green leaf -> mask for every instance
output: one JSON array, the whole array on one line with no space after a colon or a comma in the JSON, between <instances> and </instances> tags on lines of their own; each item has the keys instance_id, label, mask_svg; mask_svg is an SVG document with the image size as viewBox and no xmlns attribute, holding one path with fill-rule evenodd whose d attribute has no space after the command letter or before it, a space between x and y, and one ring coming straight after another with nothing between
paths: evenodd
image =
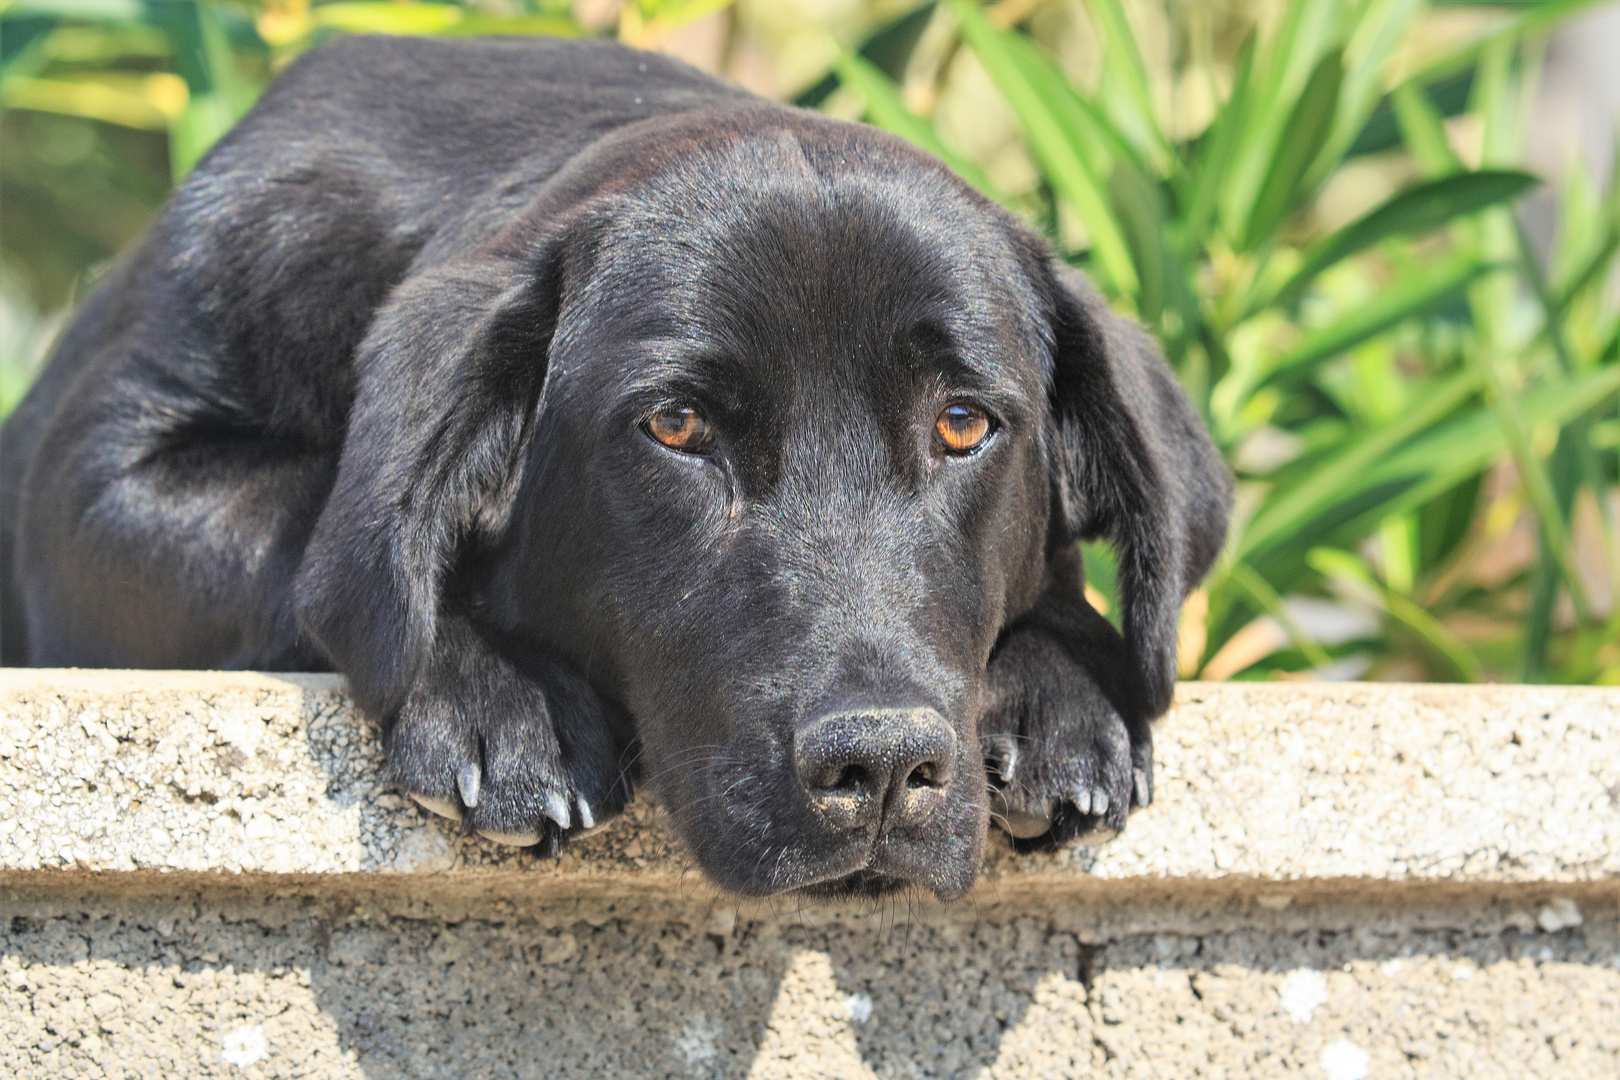
<instances>
[{"instance_id":1,"label":"green leaf","mask_svg":"<svg viewBox=\"0 0 1620 1080\"><path fill-rule=\"evenodd\" d=\"M1448 142L1442 117L1424 89L1417 83L1409 81L1397 87L1390 96L1402 138L1424 175L1434 177L1461 170L1462 164Z\"/></svg>"},{"instance_id":2,"label":"green leaf","mask_svg":"<svg viewBox=\"0 0 1620 1080\"><path fill-rule=\"evenodd\" d=\"M1330 459L1312 468L1307 478L1288 489L1273 493L1261 510L1256 513L1236 546L1240 557L1255 553L1297 532L1328 507L1360 491L1365 471L1405 442L1447 417L1481 388L1483 382L1475 372L1464 372L1429 390L1415 406L1386 425L1364 434Z\"/></svg>"},{"instance_id":3,"label":"green leaf","mask_svg":"<svg viewBox=\"0 0 1620 1080\"><path fill-rule=\"evenodd\" d=\"M1523 4L1521 13L1506 23L1501 24L1431 60L1405 81L1422 86L1430 84L1473 67L1486 49L1505 40L1514 41L1522 39L1526 34L1561 21L1582 8L1592 6L1597 0L1546 0Z\"/></svg>"},{"instance_id":4,"label":"green leaf","mask_svg":"<svg viewBox=\"0 0 1620 1080\"><path fill-rule=\"evenodd\" d=\"M1183 249L1190 252L1203 244L1221 192L1226 183L1242 133L1249 123L1248 115L1251 83L1253 76L1256 40L1252 32L1240 50L1235 69L1231 94L1219 110L1206 137L1207 146L1199 155L1192 183L1192 191L1184 221Z\"/></svg>"},{"instance_id":5,"label":"green leaf","mask_svg":"<svg viewBox=\"0 0 1620 1080\"><path fill-rule=\"evenodd\" d=\"M1170 264L1175 254L1167 248L1166 210L1160 189L1128 161L1120 161L1114 169L1109 184L1110 196L1133 257L1141 283L1137 306L1139 316L1151 325L1158 322L1170 298L1170 279L1173 272Z\"/></svg>"},{"instance_id":6,"label":"green leaf","mask_svg":"<svg viewBox=\"0 0 1620 1080\"><path fill-rule=\"evenodd\" d=\"M1473 682L1479 677L1479 663L1463 641L1452 631L1408 598L1382 585L1367 570L1360 559L1350 553L1329 548L1314 548L1307 555L1307 563L1325 577L1348 582L1359 593L1372 592L1383 605L1387 614L1414 632L1448 664L1461 682Z\"/></svg>"},{"instance_id":7,"label":"green leaf","mask_svg":"<svg viewBox=\"0 0 1620 1080\"><path fill-rule=\"evenodd\" d=\"M1282 626L1296 647L1302 652L1313 667L1325 667L1331 663L1331 658L1316 640L1309 635L1289 613L1282 599L1268 581L1250 566L1240 560L1233 565L1229 576L1231 580L1245 590L1256 603Z\"/></svg>"},{"instance_id":8,"label":"green leaf","mask_svg":"<svg viewBox=\"0 0 1620 1080\"><path fill-rule=\"evenodd\" d=\"M1438 262L1420 264L1392 285L1380 291L1373 300L1352 310L1337 321L1310 331L1282 358L1273 365L1261 385L1296 374L1311 364L1341 354L1407 319L1430 310L1458 293L1470 282L1497 267L1464 253Z\"/></svg>"},{"instance_id":9,"label":"green leaf","mask_svg":"<svg viewBox=\"0 0 1620 1080\"><path fill-rule=\"evenodd\" d=\"M1116 160L1129 161L1145 172L1148 168L1147 159L1117 130L1109 119L1090 101L1076 92L1056 63L1031 41L1020 34L1008 33L1003 38L1004 45L1061 121L1077 151L1086 157L1094 176L1106 176Z\"/></svg>"},{"instance_id":10,"label":"green leaf","mask_svg":"<svg viewBox=\"0 0 1620 1080\"><path fill-rule=\"evenodd\" d=\"M476 35L578 37L582 36L582 31L578 24L565 17L537 15L503 16L469 12L466 16L443 32L444 36L472 36Z\"/></svg>"},{"instance_id":11,"label":"green leaf","mask_svg":"<svg viewBox=\"0 0 1620 1080\"><path fill-rule=\"evenodd\" d=\"M1377 154L1395 147L1401 142L1402 134L1395 112L1394 91L1384 95L1347 151L1346 158ZM1425 86L1410 82L1400 84L1396 89L1406 88L1415 89L1431 100L1441 117L1453 117L1465 112L1471 93L1474 73L1472 68Z\"/></svg>"},{"instance_id":12,"label":"green leaf","mask_svg":"<svg viewBox=\"0 0 1620 1080\"><path fill-rule=\"evenodd\" d=\"M924 3L877 30L862 42L856 52L892 79L902 80L906 65L923 33L932 20L936 7L935 2ZM793 103L803 108L819 108L841 83L835 71L830 72L794 96Z\"/></svg>"},{"instance_id":13,"label":"green leaf","mask_svg":"<svg viewBox=\"0 0 1620 1080\"><path fill-rule=\"evenodd\" d=\"M1119 0L1086 0L1086 8L1103 38L1104 86L1105 92L1117 85L1122 93L1106 95L1119 129L1135 146L1139 154L1162 169L1172 160L1173 156L1158 124L1146 66L1137 47L1135 36Z\"/></svg>"},{"instance_id":14,"label":"green leaf","mask_svg":"<svg viewBox=\"0 0 1620 1080\"><path fill-rule=\"evenodd\" d=\"M1597 281L1620 250L1620 221L1611 221L1604 226L1603 235L1591 251L1551 285L1551 296L1554 311L1560 316L1576 296Z\"/></svg>"},{"instance_id":15,"label":"green leaf","mask_svg":"<svg viewBox=\"0 0 1620 1080\"><path fill-rule=\"evenodd\" d=\"M1300 183L1326 144L1337 112L1343 73L1341 53L1332 50L1318 62L1289 117L1250 214L1241 245L1244 250L1253 250L1269 239L1301 199Z\"/></svg>"},{"instance_id":16,"label":"green leaf","mask_svg":"<svg viewBox=\"0 0 1620 1080\"><path fill-rule=\"evenodd\" d=\"M259 89L248 84L240 75L217 14L211 5L195 3L170 3L157 0L148 4L149 18L168 36L178 73L186 81L190 97L185 108L170 125L169 136L172 175L178 179L249 109Z\"/></svg>"},{"instance_id":17,"label":"green leaf","mask_svg":"<svg viewBox=\"0 0 1620 1080\"><path fill-rule=\"evenodd\" d=\"M311 13L315 25L355 33L376 33L392 35L429 35L443 33L462 21L466 14L460 7L445 4L395 3L390 0L347 0L315 7Z\"/></svg>"},{"instance_id":18,"label":"green leaf","mask_svg":"<svg viewBox=\"0 0 1620 1080\"><path fill-rule=\"evenodd\" d=\"M0 10L6 18L21 15L48 15L60 18L107 21L139 20L145 13L142 0L14 0L8 4L0 4Z\"/></svg>"},{"instance_id":19,"label":"green leaf","mask_svg":"<svg viewBox=\"0 0 1620 1080\"><path fill-rule=\"evenodd\" d=\"M944 161L960 176L990 198L1005 202L1005 196L993 186L976 162L951 151L941 142L931 124L905 107L898 86L873 64L857 54L844 50L835 62L834 70L842 83L860 92L866 101L866 116L874 124L909 141Z\"/></svg>"},{"instance_id":20,"label":"green leaf","mask_svg":"<svg viewBox=\"0 0 1620 1080\"><path fill-rule=\"evenodd\" d=\"M1364 472L1361 483L1364 490L1397 479L1417 479L1421 482L1377 510L1380 517L1412 510L1489 465L1508 449L1508 437L1495 413L1488 406L1418 439ZM1541 387L1524 397L1519 413L1527 428L1545 423L1560 427L1578 415L1600 405L1620 388L1620 367L1613 367Z\"/></svg>"},{"instance_id":21,"label":"green leaf","mask_svg":"<svg viewBox=\"0 0 1620 1080\"><path fill-rule=\"evenodd\" d=\"M1326 148L1313 168L1306 186L1315 189L1337 167L1355 143L1380 103L1385 67L1412 23L1426 5L1422 0L1369 0L1355 10L1344 58L1346 71L1341 96L1341 106Z\"/></svg>"},{"instance_id":22,"label":"green leaf","mask_svg":"<svg viewBox=\"0 0 1620 1080\"><path fill-rule=\"evenodd\" d=\"M1231 171L1220 195L1222 222L1234 242L1244 236L1266 174L1273 165L1285 138L1288 118L1333 34L1343 8L1342 0L1294 0L1284 6L1284 14L1274 38L1257 55L1250 100Z\"/></svg>"},{"instance_id":23,"label":"green leaf","mask_svg":"<svg viewBox=\"0 0 1620 1080\"><path fill-rule=\"evenodd\" d=\"M1396 195L1383 204L1312 247L1296 274L1279 290L1275 302L1290 305L1313 278L1327 268L1391 236L1421 234L1461 217L1518 197L1539 184L1539 178L1523 172L1502 170L1455 174L1420 184Z\"/></svg>"},{"instance_id":24,"label":"green leaf","mask_svg":"<svg viewBox=\"0 0 1620 1080\"><path fill-rule=\"evenodd\" d=\"M1031 150L1059 195L1071 204L1090 234L1096 257L1096 265L1121 296L1134 299L1141 285L1126 243L1111 212L1099 179L1074 144L1073 133L1062 123L1050 99L1036 85L1007 44L1008 35L994 30L974 0L951 0L960 21L962 33L1019 120Z\"/></svg>"},{"instance_id":25,"label":"green leaf","mask_svg":"<svg viewBox=\"0 0 1620 1080\"><path fill-rule=\"evenodd\" d=\"M44 45L60 21L55 16L30 14L18 17L6 17L0 24L0 79L22 75L34 75L47 64Z\"/></svg>"}]
</instances>

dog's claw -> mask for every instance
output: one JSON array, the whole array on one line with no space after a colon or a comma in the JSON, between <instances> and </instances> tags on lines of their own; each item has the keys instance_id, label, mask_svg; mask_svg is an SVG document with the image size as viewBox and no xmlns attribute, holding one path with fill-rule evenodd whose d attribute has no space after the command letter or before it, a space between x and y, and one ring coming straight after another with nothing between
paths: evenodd
<instances>
[{"instance_id":1,"label":"dog's claw","mask_svg":"<svg viewBox=\"0 0 1620 1080\"><path fill-rule=\"evenodd\" d=\"M1078 788L1073 795L1073 801L1076 808L1081 814L1088 814L1092 812L1092 794L1087 788Z\"/></svg>"},{"instance_id":2,"label":"dog's claw","mask_svg":"<svg viewBox=\"0 0 1620 1080\"><path fill-rule=\"evenodd\" d=\"M1120 830L1099 820L1091 829L1081 834L1077 838L1078 843L1085 846L1101 846L1113 840L1120 834Z\"/></svg>"},{"instance_id":3,"label":"dog's claw","mask_svg":"<svg viewBox=\"0 0 1620 1080\"><path fill-rule=\"evenodd\" d=\"M462 816L460 808L448 800L408 791L408 796L424 808L437 815L458 823Z\"/></svg>"},{"instance_id":4,"label":"dog's claw","mask_svg":"<svg viewBox=\"0 0 1620 1080\"><path fill-rule=\"evenodd\" d=\"M501 832L493 830L478 829L478 834L486 839L499 844L516 847L528 847L539 843L541 839L541 834L537 832Z\"/></svg>"},{"instance_id":5,"label":"dog's claw","mask_svg":"<svg viewBox=\"0 0 1620 1080\"><path fill-rule=\"evenodd\" d=\"M1018 750L1016 738L1006 735L992 735L984 738L983 742L986 764L1004 784L1011 783L1018 758Z\"/></svg>"},{"instance_id":6,"label":"dog's claw","mask_svg":"<svg viewBox=\"0 0 1620 1080\"><path fill-rule=\"evenodd\" d=\"M565 797L559 793L554 792L547 795L545 799L545 813L561 830L567 830L570 825L570 811Z\"/></svg>"},{"instance_id":7,"label":"dog's claw","mask_svg":"<svg viewBox=\"0 0 1620 1080\"><path fill-rule=\"evenodd\" d=\"M1014 839L1029 839L1040 836L1049 831L1052 823L1051 813L1042 814L1010 808L1003 792L994 789L991 794L991 816L993 821Z\"/></svg>"},{"instance_id":8,"label":"dog's claw","mask_svg":"<svg viewBox=\"0 0 1620 1080\"><path fill-rule=\"evenodd\" d=\"M1133 794L1137 806L1147 806L1151 801L1151 794L1149 790L1147 773L1145 769L1138 767L1133 769Z\"/></svg>"},{"instance_id":9,"label":"dog's claw","mask_svg":"<svg viewBox=\"0 0 1620 1080\"><path fill-rule=\"evenodd\" d=\"M1090 802L1091 806L1090 812L1100 817L1107 813L1110 803L1109 797L1105 790L1099 787L1092 794Z\"/></svg>"},{"instance_id":10,"label":"dog's claw","mask_svg":"<svg viewBox=\"0 0 1620 1080\"><path fill-rule=\"evenodd\" d=\"M457 784L464 806L469 809L477 806L480 791L481 771L477 765L469 763L461 767L457 775Z\"/></svg>"},{"instance_id":11,"label":"dog's claw","mask_svg":"<svg viewBox=\"0 0 1620 1080\"><path fill-rule=\"evenodd\" d=\"M581 828L588 830L595 827L595 820L590 808L583 796L576 796L576 806L578 810Z\"/></svg>"}]
</instances>

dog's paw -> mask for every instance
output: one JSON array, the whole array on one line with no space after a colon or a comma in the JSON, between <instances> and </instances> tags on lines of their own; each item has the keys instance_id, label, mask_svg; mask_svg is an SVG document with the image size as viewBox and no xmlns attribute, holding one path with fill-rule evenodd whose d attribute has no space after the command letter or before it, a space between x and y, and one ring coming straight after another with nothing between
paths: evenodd
<instances>
[{"instance_id":1,"label":"dog's paw","mask_svg":"<svg viewBox=\"0 0 1620 1080\"><path fill-rule=\"evenodd\" d=\"M562 664L537 660L520 666L489 648L465 623L445 627L431 663L384 736L391 779L420 805L496 842L514 846L537 846L554 855L564 839L590 831L621 811L631 795L614 736L615 718L582 678Z\"/></svg>"},{"instance_id":2,"label":"dog's paw","mask_svg":"<svg viewBox=\"0 0 1620 1080\"><path fill-rule=\"evenodd\" d=\"M1128 725L1088 673L1060 645L1036 629L1016 632L995 656L989 668L991 705L981 723L981 739L991 791L992 820L1016 839L1037 846L1078 841L1104 843L1123 830L1130 807L1151 803L1153 786L1151 733L1147 724Z\"/></svg>"}]
</instances>

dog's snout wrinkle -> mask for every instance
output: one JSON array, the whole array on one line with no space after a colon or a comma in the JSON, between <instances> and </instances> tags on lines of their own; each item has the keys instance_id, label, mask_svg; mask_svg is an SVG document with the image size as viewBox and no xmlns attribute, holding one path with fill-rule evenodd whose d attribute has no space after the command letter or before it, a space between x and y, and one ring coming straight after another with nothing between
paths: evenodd
<instances>
[{"instance_id":1,"label":"dog's snout wrinkle","mask_svg":"<svg viewBox=\"0 0 1620 1080\"><path fill-rule=\"evenodd\" d=\"M855 710L821 716L795 734L794 767L810 802L822 819L837 829L868 832L877 837L894 829L920 826L944 804L944 790L952 776L956 752L956 736L942 716L932 708Z\"/></svg>"}]
</instances>

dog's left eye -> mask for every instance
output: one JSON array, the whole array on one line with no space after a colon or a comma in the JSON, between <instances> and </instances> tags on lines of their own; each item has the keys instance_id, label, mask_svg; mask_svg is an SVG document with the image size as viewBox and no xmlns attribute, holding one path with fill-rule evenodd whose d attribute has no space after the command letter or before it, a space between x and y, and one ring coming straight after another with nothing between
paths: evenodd
<instances>
[{"instance_id":1,"label":"dog's left eye","mask_svg":"<svg viewBox=\"0 0 1620 1080\"><path fill-rule=\"evenodd\" d=\"M664 409L649 418L644 427L650 436L663 445L678 452L693 454L703 453L713 441L713 430L709 423L694 409L687 407Z\"/></svg>"},{"instance_id":2,"label":"dog's left eye","mask_svg":"<svg viewBox=\"0 0 1620 1080\"><path fill-rule=\"evenodd\" d=\"M990 416L984 409L970 403L958 402L948 406L940 413L935 425L935 432L946 452L955 455L965 455L973 452L983 445L992 432L993 426Z\"/></svg>"}]
</instances>

